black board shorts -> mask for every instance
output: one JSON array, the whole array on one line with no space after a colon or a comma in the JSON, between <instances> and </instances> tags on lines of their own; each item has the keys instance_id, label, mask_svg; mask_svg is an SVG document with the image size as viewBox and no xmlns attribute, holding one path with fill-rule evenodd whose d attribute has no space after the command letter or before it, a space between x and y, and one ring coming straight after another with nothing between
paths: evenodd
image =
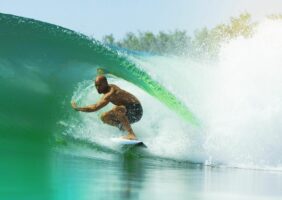
<instances>
[{"instance_id":1,"label":"black board shorts","mask_svg":"<svg viewBox=\"0 0 282 200\"><path fill-rule=\"evenodd\" d=\"M141 104L137 104L139 103L135 104L129 104L125 105L126 109L127 109L126 113L126 117L127 116L130 123L131 124L136 122L140 120L143 114L143 110Z\"/></svg>"}]
</instances>

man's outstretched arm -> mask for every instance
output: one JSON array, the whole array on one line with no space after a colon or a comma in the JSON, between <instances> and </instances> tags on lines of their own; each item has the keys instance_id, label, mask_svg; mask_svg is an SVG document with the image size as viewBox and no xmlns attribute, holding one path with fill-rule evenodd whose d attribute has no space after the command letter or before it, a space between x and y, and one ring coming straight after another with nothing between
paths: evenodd
<instances>
[{"instance_id":1,"label":"man's outstretched arm","mask_svg":"<svg viewBox=\"0 0 282 200\"><path fill-rule=\"evenodd\" d=\"M102 108L108 104L109 102L106 98L102 98L100 101L95 104L83 107L78 107L76 103L77 102L73 102L71 103L74 110L75 109L76 111L89 112L94 112Z\"/></svg>"}]
</instances>

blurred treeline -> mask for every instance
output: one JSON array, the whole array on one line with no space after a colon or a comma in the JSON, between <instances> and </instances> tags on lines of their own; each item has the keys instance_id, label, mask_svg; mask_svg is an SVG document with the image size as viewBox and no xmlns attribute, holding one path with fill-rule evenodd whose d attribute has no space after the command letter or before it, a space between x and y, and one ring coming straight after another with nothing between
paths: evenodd
<instances>
[{"instance_id":1,"label":"blurred treeline","mask_svg":"<svg viewBox=\"0 0 282 200\"><path fill-rule=\"evenodd\" d=\"M118 46L119 47L124 48L135 51L143 51L155 54L162 55L182 55L200 59L205 58L215 58L218 54L221 44L227 42L231 39L241 36L247 38L252 36L256 23L252 21L250 13L244 13L237 17L231 17L228 23L224 24L219 24L213 28L209 29L205 27L194 32L193 36L189 36L184 30L177 30L169 32L160 31L159 33L155 34L151 32L142 32L134 33L130 32L125 35L125 37L120 40L116 40L113 34L107 35L103 37L103 42L108 45ZM274 18L280 17L278 16L271 16Z\"/></svg>"}]
</instances>

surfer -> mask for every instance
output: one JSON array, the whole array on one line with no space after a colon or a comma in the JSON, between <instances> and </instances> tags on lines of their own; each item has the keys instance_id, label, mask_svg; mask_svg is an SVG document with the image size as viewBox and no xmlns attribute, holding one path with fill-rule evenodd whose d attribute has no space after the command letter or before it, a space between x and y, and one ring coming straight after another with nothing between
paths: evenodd
<instances>
[{"instance_id":1,"label":"surfer","mask_svg":"<svg viewBox=\"0 0 282 200\"><path fill-rule=\"evenodd\" d=\"M105 76L100 75L96 77L95 86L99 94L103 94L102 98L95 104L83 107L78 107L76 102L71 102L72 106L76 111L89 112L93 112L97 111L105 106L109 103L115 104L115 107L109 111L102 113L101 120L105 123L119 128L119 129L127 132L127 135L123 136L123 138L133 140L137 138L130 124L134 123L140 120L143 114L143 110L140 102L135 96L113 84L109 84Z\"/></svg>"}]
</instances>

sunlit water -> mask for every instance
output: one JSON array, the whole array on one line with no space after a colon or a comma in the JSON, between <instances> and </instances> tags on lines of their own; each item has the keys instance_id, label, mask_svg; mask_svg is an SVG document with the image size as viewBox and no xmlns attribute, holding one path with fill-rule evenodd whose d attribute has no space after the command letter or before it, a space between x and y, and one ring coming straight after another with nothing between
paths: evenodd
<instances>
[{"instance_id":1,"label":"sunlit water","mask_svg":"<svg viewBox=\"0 0 282 200\"><path fill-rule=\"evenodd\" d=\"M282 87L281 81L282 51L282 27L280 21L267 21L260 23L254 36L248 39L241 38L231 41L222 47L218 60L212 62L194 61L188 58L132 55L128 55L118 52L118 56L106 48L70 31L55 26L1 14L0 19L1 30L0 67L1 98L0 119L0 156L0 199L175 199L249 199L282 199L281 147ZM118 129L103 124L98 117L100 113L111 108L112 104L97 113L77 113L70 108L70 100L77 100L80 105L92 104L99 99L91 80L100 66L108 66L123 78L109 75L109 81L129 91L139 98L144 108L144 115L141 121L132 125L137 135L148 147L147 149L125 149L115 145L108 138L123 135ZM158 100L140 88L145 87L152 79L164 86L158 96L167 89L195 115L200 122L200 126L194 126L178 114L181 106L169 109L166 104L169 100ZM135 65L128 64L127 59L148 73L153 78L144 83L138 79L140 74L130 71ZM125 59L119 57L120 53Z\"/></svg>"}]
</instances>

